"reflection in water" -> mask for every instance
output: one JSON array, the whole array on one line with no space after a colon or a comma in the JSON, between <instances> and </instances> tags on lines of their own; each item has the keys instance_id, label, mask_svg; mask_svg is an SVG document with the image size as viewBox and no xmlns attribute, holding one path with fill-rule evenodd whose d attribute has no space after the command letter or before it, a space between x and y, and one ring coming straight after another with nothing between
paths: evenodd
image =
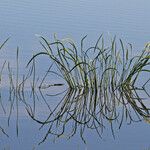
<instances>
[{"instance_id":1,"label":"reflection in water","mask_svg":"<svg viewBox=\"0 0 150 150\"><path fill-rule=\"evenodd\" d=\"M144 89L130 89L124 88L126 89L118 89L113 93L103 93L99 90L83 89L72 90L68 90L58 104L52 109L50 109L50 113L46 115L49 115L45 119L38 117L32 108L29 106L26 108L30 117L38 123L41 124L41 128L48 127L47 133L43 139L40 143L44 142L49 135L53 135L57 138L64 136L70 138L75 135L79 130L81 138L86 144L86 139L84 138L84 134L87 130L91 129L96 131L101 139L104 131L105 127L109 125L111 129L113 137L115 138L114 128L113 125L116 124L118 125L118 128L121 128L123 122L127 122L129 125L132 122L136 122L144 120L149 120L150 115L149 108L145 105L147 105L146 97L148 99L150 96L146 93ZM145 98L141 98L140 94L142 91ZM45 99L42 94L42 96L45 102Z\"/></svg>"}]
</instances>

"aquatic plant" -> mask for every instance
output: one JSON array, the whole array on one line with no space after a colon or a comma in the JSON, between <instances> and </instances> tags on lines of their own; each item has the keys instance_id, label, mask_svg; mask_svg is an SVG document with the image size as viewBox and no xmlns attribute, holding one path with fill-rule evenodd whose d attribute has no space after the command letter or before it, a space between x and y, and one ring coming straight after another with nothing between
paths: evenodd
<instances>
[{"instance_id":1,"label":"aquatic plant","mask_svg":"<svg viewBox=\"0 0 150 150\"><path fill-rule=\"evenodd\" d=\"M45 127L47 131L39 144L43 143L47 139L48 135L54 135L55 138L65 137L70 139L72 137L79 131L80 136L84 143L86 144L85 131L90 130L95 130L101 139L102 138L105 128L109 126L113 137L115 138L115 127L120 129L123 123L131 124L132 122L136 122L144 120L145 122L149 123L150 119L150 109L146 103L146 99L150 98L147 86L150 82L149 74L150 70L150 47L148 43L142 52L137 55L132 55L132 44L125 45L121 39L118 41L115 37L110 40L110 44L106 45L104 41L103 35L101 35L93 46L89 47L86 46L86 41L87 36L83 37L79 45L75 44L74 40L66 39L58 40L55 35L54 42L50 42L41 36L41 44L43 49L32 57L29 61L27 65L29 69L20 81L19 72L19 48L17 48L16 59L16 70L14 71L10 63L7 63L7 67L9 86L9 97L10 107L8 115L8 126L15 107L16 113L16 131L18 137L19 131L19 103L23 103L30 117L35 121L41 125L40 129ZM36 75L36 61L37 57L45 54L50 62L47 67L49 67L39 85L39 80ZM67 89L55 94L53 93L44 95L43 91L50 92L52 88L56 87L64 86L64 83L58 83L48 84L47 79L48 75L56 75L64 80L67 84ZM40 100L42 99L48 109L47 117L41 119L36 113L36 99ZM51 107L46 97L50 98L56 96L60 96L62 93L62 96L56 107ZM27 102L25 84L28 82L31 86L29 92L30 98L33 101ZM148 75L140 87L137 83L139 82L143 73ZM6 61L5 61L0 72L0 78L6 65ZM6 136L8 136L1 126L0 129ZM2 48L7 41L7 39L0 47ZM37 95L37 87L39 87L39 92ZM4 113L5 109L1 103Z\"/></svg>"},{"instance_id":2,"label":"aquatic plant","mask_svg":"<svg viewBox=\"0 0 150 150\"><path fill-rule=\"evenodd\" d=\"M115 88L121 88L126 86L130 86L135 87L139 76L143 72L150 72L149 68L150 64L150 48L147 43L144 49L139 55L135 56L131 56L132 50L132 46L133 45L129 44L125 47L121 39L119 41L117 45L116 38L111 39L110 45L106 46L104 40L103 36L101 35L96 42L95 45L88 48L84 48L85 40L87 36L86 36L81 39L80 46L77 46L74 41L70 39L66 39L58 40L55 35L54 42L50 42L44 38L45 37L40 36L41 41L40 42L43 48L43 50L32 57L28 63L27 66L36 58L42 55L46 55L50 60L52 64L50 68L54 65L57 71L48 70L46 74L52 73L61 77L65 80L70 89L81 88L101 89L101 92L106 91L110 91L115 92ZM42 82L40 86L41 87L43 82Z\"/></svg>"},{"instance_id":3,"label":"aquatic plant","mask_svg":"<svg viewBox=\"0 0 150 150\"><path fill-rule=\"evenodd\" d=\"M0 82L1 84L2 77L2 73L6 63L6 61L3 61L5 62L1 64L3 64L0 72ZM8 37L1 45L0 43L0 52L2 49L9 39Z\"/></svg>"},{"instance_id":4,"label":"aquatic plant","mask_svg":"<svg viewBox=\"0 0 150 150\"><path fill-rule=\"evenodd\" d=\"M2 75L5 65L6 65L6 61L5 60L2 64L2 67L0 73L0 86L1 84L2 79ZM0 104L2 108L4 113L6 113L6 111L3 105L1 97L1 90L0 93ZM1 45L0 43L0 50L2 50L2 49L9 39L8 37ZM3 128L3 127L0 126L0 129L2 133L8 137L10 137L8 135Z\"/></svg>"},{"instance_id":5,"label":"aquatic plant","mask_svg":"<svg viewBox=\"0 0 150 150\"><path fill-rule=\"evenodd\" d=\"M69 138L76 134L78 128L80 128L80 136L85 143L84 134L85 129L95 129L99 136L102 137L102 134L105 128L105 124L109 122L113 137L115 138L113 126L114 122L118 122L118 128L120 128L125 119L129 123L143 120L149 120L150 114L150 109L146 105L143 97L138 93L143 92L145 97L150 98L150 96L146 90L146 86L150 80L149 75L141 87L137 86L140 79L141 74L150 72L150 46L147 44L142 52L137 55L132 55L132 44L125 46L121 38L118 43L115 37L111 39L110 45L106 46L102 34L96 42L95 45L85 49L84 43L85 45L86 36L81 39L80 46L76 45L71 39L66 39L58 40L55 35L54 42L49 42L48 40L41 36L40 37L43 50L32 57L28 63L27 66L39 56L44 55L50 59L50 67L43 78L39 88L42 90L50 87L53 85L44 85L45 78L50 74L57 75L65 80L69 88L66 94L56 108L50 111L50 113L47 118L43 121L37 118L30 107L27 107L27 110L32 119L44 126L49 126L48 131L41 142L44 142L49 134L59 137L66 135L66 127L71 121L72 129L66 136ZM136 115L131 116L131 111ZM55 84L59 86L60 84Z\"/></svg>"}]
</instances>

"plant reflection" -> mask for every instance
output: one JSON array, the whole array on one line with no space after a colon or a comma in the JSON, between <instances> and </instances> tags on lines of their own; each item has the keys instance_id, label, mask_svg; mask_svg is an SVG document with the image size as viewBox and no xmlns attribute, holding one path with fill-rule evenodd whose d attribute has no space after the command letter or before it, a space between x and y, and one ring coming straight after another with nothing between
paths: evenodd
<instances>
[{"instance_id":1,"label":"plant reflection","mask_svg":"<svg viewBox=\"0 0 150 150\"><path fill-rule=\"evenodd\" d=\"M32 108L28 105L26 108L29 115L33 120L40 124L41 124L41 128L48 127L47 132L44 137L40 143L44 142L47 139L48 135L53 135L58 138L62 136L67 136L67 138L71 138L73 136L80 130L80 135L82 140L86 143L86 139L84 138L84 134L87 129L95 130L101 139L103 134L105 127L109 125L112 133L113 137L115 137L114 128L113 124L117 124L119 129L120 129L124 121L130 124L133 122L138 122L144 120L150 120L150 110L148 106L147 100L150 96L146 93L144 88L137 88L129 86L122 86L112 91L107 91L95 90L87 88L83 88L74 90L69 89L63 96L63 97L57 105L57 106L52 109L49 104L48 107L50 108L50 112L45 119L38 117ZM40 91L45 102L46 102L45 96L46 97L50 98L51 96L47 94L44 96L41 91Z\"/></svg>"}]
</instances>

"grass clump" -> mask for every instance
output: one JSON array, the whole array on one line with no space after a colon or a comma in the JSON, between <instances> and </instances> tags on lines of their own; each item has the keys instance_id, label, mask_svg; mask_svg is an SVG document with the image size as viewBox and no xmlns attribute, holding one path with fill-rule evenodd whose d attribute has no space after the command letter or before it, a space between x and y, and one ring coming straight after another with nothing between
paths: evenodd
<instances>
[{"instance_id":1,"label":"grass clump","mask_svg":"<svg viewBox=\"0 0 150 150\"><path fill-rule=\"evenodd\" d=\"M81 88L101 89L101 91L110 91L114 91L118 88L128 86L134 87L137 80L141 72L150 72L149 68L150 62L150 48L147 44L141 54L137 56L131 56L132 50L132 46L133 45L129 44L125 47L121 39L117 42L116 37L113 38L108 46L106 46L104 40L103 35L101 35L96 42L95 45L87 48L84 48L85 41L87 36L83 37L78 47L73 40L69 39L64 39L60 40L54 37L54 42L50 42L42 36L40 36L41 41L40 42L43 48L43 50L32 57L28 63L28 65L37 57L42 55L46 55L57 69L57 71L52 71L48 70L48 73L53 73L63 78L66 82L70 89Z\"/></svg>"}]
</instances>

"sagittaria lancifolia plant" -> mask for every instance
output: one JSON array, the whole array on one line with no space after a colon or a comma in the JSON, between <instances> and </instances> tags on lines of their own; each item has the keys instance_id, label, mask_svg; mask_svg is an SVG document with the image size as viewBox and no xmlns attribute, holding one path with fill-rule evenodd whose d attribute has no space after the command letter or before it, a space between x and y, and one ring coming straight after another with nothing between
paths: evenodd
<instances>
[{"instance_id":1,"label":"sagittaria lancifolia plant","mask_svg":"<svg viewBox=\"0 0 150 150\"><path fill-rule=\"evenodd\" d=\"M85 43L86 45L85 39L86 41L87 36L83 37L78 45L71 39L66 39L58 40L55 35L53 40L55 41L51 42L42 36L39 36L41 45L42 45L43 49L32 57L29 61L27 67L37 56L46 55L50 60L56 67L59 72L49 70L48 72L56 74L62 77L66 81L70 89L79 88L86 88L97 89L99 88L103 90L108 90L114 91L118 88L126 88L131 86L134 87L137 80L141 72L150 72L149 66L150 64L150 47L148 43L142 52L138 55L132 57L132 47L131 43L125 46L121 38L117 43L116 36L110 40L110 44L106 45L102 34L98 39L93 46L86 48Z\"/></svg>"}]
</instances>

